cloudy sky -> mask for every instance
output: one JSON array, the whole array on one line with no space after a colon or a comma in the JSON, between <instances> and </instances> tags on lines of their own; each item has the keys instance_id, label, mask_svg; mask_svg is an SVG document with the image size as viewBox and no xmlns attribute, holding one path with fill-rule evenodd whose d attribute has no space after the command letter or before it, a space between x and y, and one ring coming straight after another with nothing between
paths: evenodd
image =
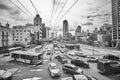
<instances>
[{"instance_id":1,"label":"cloudy sky","mask_svg":"<svg viewBox=\"0 0 120 80\"><path fill-rule=\"evenodd\" d=\"M67 0L55 0L55 4L53 0L32 0L32 1L36 8L42 19L42 22L46 24L46 26L50 26L53 31L62 31L62 22L64 19L68 20L69 25L69 29L70 31L74 31L76 29L77 25L81 25L82 26L82 30L84 30L86 31L87 29L91 31L96 27L98 27L98 28L104 23L110 23L111 25L111 0L78 0L78 1L66 15L55 25L55 24L61 17L71 6L76 0L68 0L68 1L60 16L57 18L56 18L58 14L64 5L66 1ZM21 10L11 3L10 0L4 0L0 0L0 21L2 25L4 25L8 22L10 23L11 27L15 25L25 25L27 23L33 23L33 18L36 14L36 12L31 3L30 0L11 0L13 2L19 7L22 9L23 10ZM55 5L52 18L52 27L50 24L51 15L53 6L53 4ZM20 5L18 1L20 1L25 7L24 9L21 5ZM29 12L25 9L26 7L29 10Z\"/></svg>"}]
</instances>

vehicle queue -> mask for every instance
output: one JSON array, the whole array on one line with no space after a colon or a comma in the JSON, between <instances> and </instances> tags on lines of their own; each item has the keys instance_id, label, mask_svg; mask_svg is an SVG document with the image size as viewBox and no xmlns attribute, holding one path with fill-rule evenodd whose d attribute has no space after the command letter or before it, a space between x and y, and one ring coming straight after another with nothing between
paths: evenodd
<instances>
[{"instance_id":1,"label":"vehicle queue","mask_svg":"<svg viewBox=\"0 0 120 80\"><path fill-rule=\"evenodd\" d=\"M112 54L112 58L111 55L107 56L109 55L104 55L103 58L97 58L94 56L89 56L84 53L81 51L75 51L64 53L62 52L65 47L60 47L60 46L58 47L54 47L54 50L57 51L61 51L61 53L57 53L57 55L55 52L56 57L55 55L55 59L57 59L62 65L62 69L64 73L67 73L72 74L72 79L68 77L68 79L66 78L62 78L61 80L80 80L78 79L82 80L80 79L84 80L82 79L87 80L96 80L98 79L94 76L87 76L85 73L84 75L84 70L81 69L84 68L90 68L89 64L92 63L97 63L97 66L98 72L107 73L107 74L120 73L120 67L119 58L117 56L113 55ZM70 60L70 63L68 63L68 60ZM116 59L118 60L115 60Z\"/></svg>"}]
</instances>

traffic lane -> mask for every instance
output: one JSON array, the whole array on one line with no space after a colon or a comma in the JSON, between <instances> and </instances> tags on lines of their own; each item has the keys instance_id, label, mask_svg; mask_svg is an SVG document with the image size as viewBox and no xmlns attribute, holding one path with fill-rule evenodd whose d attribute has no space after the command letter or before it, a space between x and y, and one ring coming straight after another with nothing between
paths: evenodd
<instances>
[{"instance_id":1,"label":"traffic lane","mask_svg":"<svg viewBox=\"0 0 120 80\"><path fill-rule=\"evenodd\" d=\"M53 52L52 58L51 61L50 61L50 57L51 55L47 55L47 52L45 52L45 54L44 54L44 59L49 60L46 63L44 63L44 66L46 66L46 67L44 67L44 69L45 71L44 71L44 75L43 76L44 77L43 80L61 80L61 78L64 78L64 77L71 77L72 75L64 73L62 69L62 64L60 62L58 62L58 60L53 57L55 56L55 53ZM61 76L57 78L53 78L50 76L50 73L48 68L48 65L50 62L53 62L56 63L60 70ZM51 45L46 46L49 48L51 48ZM53 48L52 48L53 49ZM54 51L54 50L53 51Z\"/></svg>"},{"instance_id":2,"label":"traffic lane","mask_svg":"<svg viewBox=\"0 0 120 80\"><path fill-rule=\"evenodd\" d=\"M85 68L78 66L79 68L83 69L83 73L87 75L93 76L97 78L99 80L120 80L120 76L119 78L118 74L106 75L104 75L98 72L100 71L97 69L97 63L93 62L89 62L89 64L90 68ZM85 60L87 60L87 58L80 57L80 59ZM71 61L71 59L68 59L69 64ZM98 56L97 55L97 57L98 57Z\"/></svg>"},{"instance_id":3,"label":"traffic lane","mask_svg":"<svg viewBox=\"0 0 120 80\"><path fill-rule=\"evenodd\" d=\"M104 75L98 72L100 71L97 69L97 63L89 63L90 67L90 69L85 69L83 68L85 74L89 75L94 76L99 80L120 80L120 77L117 76L117 74L114 74Z\"/></svg>"}]
</instances>

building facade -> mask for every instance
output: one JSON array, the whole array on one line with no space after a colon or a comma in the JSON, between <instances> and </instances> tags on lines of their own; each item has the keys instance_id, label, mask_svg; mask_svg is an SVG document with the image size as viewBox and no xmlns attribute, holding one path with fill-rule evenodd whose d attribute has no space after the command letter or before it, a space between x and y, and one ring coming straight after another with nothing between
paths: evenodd
<instances>
[{"instance_id":1,"label":"building facade","mask_svg":"<svg viewBox=\"0 0 120 80\"><path fill-rule=\"evenodd\" d=\"M86 41L87 41L88 37L88 34L87 33L83 31L81 33L81 26L78 26L76 30L75 31L75 40L78 41L83 41L81 40Z\"/></svg>"},{"instance_id":2,"label":"building facade","mask_svg":"<svg viewBox=\"0 0 120 80\"><path fill-rule=\"evenodd\" d=\"M68 33L68 22L69 21L65 20L63 22L63 39L67 38L66 37L66 33Z\"/></svg>"},{"instance_id":3,"label":"building facade","mask_svg":"<svg viewBox=\"0 0 120 80\"><path fill-rule=\"evenodd\" d=\"M12 46L13 44L13 30L8 27L10 26L7 22L6 26L1 25L1 22L0 25L0 47Z\"/></svg>"},{"instance_id":4,"label":"building facade","mask_svg":"<svg viewBox=\"0 0 120 80\"><path fill-rule=\"evenodd\" d=\"M31 40L30 33L30 29L26 26L13 26L13 38L14 44L18 44L26 46L30 45L30 38Z\"/></svg>"},{"instance_id":5,"label":"building facade","mask_svg":"<svg viewBox=\"0 0 120 80\"><path fill-rule=\"evenodd\" d=\"M113 25L112 30L112 40L115 41L120 39L120 0L112 0L112 27Z\"/></svg>"}]
</instances>

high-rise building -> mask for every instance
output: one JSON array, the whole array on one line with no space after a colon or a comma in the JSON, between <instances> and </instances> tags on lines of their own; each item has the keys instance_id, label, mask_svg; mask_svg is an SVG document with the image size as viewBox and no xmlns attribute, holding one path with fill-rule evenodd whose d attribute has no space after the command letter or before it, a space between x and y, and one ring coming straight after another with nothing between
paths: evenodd
<instances>
[{"instance_id":1,"label":"high-rise building","mask_svg":"<svg viewBox=\"0 0 120 80\"><path fill-rule=\"evenodd\" d=\"M42 23L42 38L46 38L46 30L45 23Z\"/></svg>"},{"instance_id":2,"label":"high-rise building","mask_svg":"<svg viewBox=\"0 0 120 80\"><path fill-rule=\"evenodd\" d=\"M66 33L68 33L68 22L69 21L65 20L63 22L63 36L64 40L66 37Z\"/></svg>"},{"instance_id":3,"label":"high-rise building","mask_svg":"<svg viewBox=\"0 0 120 80\"><path fill-rule=\"evenodd\" d=\"M113 25L112 30L112 40L116 40L115 41L120 39L120 0L112 0L112 27Z\"/></svg>"},{"instance_id":4,"label":"high-rise building","mask_svg":"<svg viewBox=\"0 0 120 80\"><path fill-rule=\"evenodd\" d=\"M39 15L38 13L34 19L34 25L36 26L41 25L42 21L42 19Z\"/></svg>"}]
</instances>

